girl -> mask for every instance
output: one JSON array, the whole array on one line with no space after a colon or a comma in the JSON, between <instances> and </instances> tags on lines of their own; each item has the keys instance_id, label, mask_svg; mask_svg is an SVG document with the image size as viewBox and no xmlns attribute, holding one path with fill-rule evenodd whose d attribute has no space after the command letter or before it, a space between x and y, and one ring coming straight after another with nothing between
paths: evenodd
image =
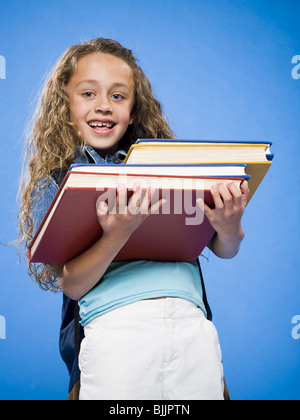
<instances>
[{"instance_id":1,"label":"girl","mask_svg":"<svg viewBox=\"0 0 300 420\"><path fill-rule=\"evenodd\" d=\"M131 235L150 213L161 206L161 201L151 203L151 190L144 197L138 184L125 212L115 214L109 213L106 203L101 203L95 210L104 235L88 250L76 258L63 264L43 265L29 265L29 272L43 288L64 291L63 319L61 334L61 351L71 373L72 386L78 378L74 347L70 340L73 335L73 302L79 300L80 315L85 337L81 345L79 358L80 374L80 399L224 399L223 371L219 341L213 324L207 320L208 310L197 264L168 262L136 261L113 263L113 259ZM28 170L22 185L22 202L19 216L20 238L28 245L46 212L68 168L71 163L122 163L129 148L138 138L175 138L164 117L159 103L153 96L150 84L130 51L114 41L101 38L70 47L56 65L46 85L36 112L34 125L28 140ZM240 190L233 185L217 184L212 190L215 206L214 211L205 206L205 212L216 232L209 246L214 253L222 258L231 258L236 255L244 235L241 225L241 220L247 201L248 187L245 181ZM116 201L124 201L126 190L120 184Z\"/></svg>"}]
</instances>

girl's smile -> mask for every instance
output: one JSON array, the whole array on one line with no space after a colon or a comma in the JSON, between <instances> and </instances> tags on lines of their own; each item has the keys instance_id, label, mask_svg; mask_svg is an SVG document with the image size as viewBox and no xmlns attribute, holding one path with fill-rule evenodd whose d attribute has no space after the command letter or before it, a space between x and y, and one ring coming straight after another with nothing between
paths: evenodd
<instances>
[{"instance_id":1,"label":"girl's smile","mask_svg":"<svg viewBox=\"0 0 300 420\"><path fill-rule=\"evenodd\" d=\"M124 135L129 125L133 123L132 109L134 104L135 86L131 69L124 61L114 56L103 53L95 53L86 56L80 59L76 70L69 82L67 86L67 91L70 99L71 119L83 139L99 153L103 158L108 153L112 153L117 150L118 144Z\"/></svg>"},{"instance_id":2,"label":"girl's smile","mask_svg":"<svg viewBox=\"0 0 300 420\"><path fill-rule=\"evenodd\" d=\"M110 120L100 119L102 120L95 120L88 122L88 124L91 128L95 134L102 135L106 135L110 133L113 129L115 126L115 125L114 121Z\"/></svg>"}]
</instances>

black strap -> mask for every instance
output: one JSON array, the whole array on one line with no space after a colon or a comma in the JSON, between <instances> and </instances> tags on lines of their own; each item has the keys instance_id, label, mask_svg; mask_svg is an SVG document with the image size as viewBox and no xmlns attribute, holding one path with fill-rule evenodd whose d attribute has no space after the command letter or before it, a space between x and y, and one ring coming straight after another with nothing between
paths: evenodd
<instances>
[{"instance_id":1,"label":"black strap","mask_svg":"<svg viewBox=\"0 0 300 420\"><path fill-rule=\"evenodd\" d=\"M60 186L64 178L68 171L67 169L60 169L55 171L51 174L54 179L56 182L58 186Z\"/></svg>"},{"instance_id":2,"label":"black strap","mask_svg":"<svg viewBox=\"0 0 300 420\"><path fill-rule=\"evenodd\" d=\"M203 294L203 302L205 306L207 314L207 319L211 321L212 321L212 312L208 303L207 298L206 292L203 275L200 262L198 258L197 261L199 269L201 281Z\"/></svg>"},{"instance_id":3,"label":"black strap","mask_svg":"<svg viewBox=\"0 0 300 420\"><path fill-rule=\"evenodd\" d=\"M79 306L78 301L74 301L74 337L75 353L77 361L79 356L80 346L81 339L80 338L80 323Z\"/></svg>"}]
</instances>

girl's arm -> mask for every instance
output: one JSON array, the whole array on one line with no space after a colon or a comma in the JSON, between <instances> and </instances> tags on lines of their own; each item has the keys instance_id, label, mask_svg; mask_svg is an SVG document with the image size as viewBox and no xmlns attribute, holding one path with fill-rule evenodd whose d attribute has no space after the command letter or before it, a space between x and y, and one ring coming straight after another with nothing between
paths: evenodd
<instances>
[{"instance_id":1,"label":"girl's arm","mask_svg":"<svg viewBox=\"0 0 300 420\"><path fill-rule=\"evenodd\" d=\"M125 244L131 235L151 213L155 211L163 204L163 199L155 203L151 203L151 198L154 191L148 190L145 195L139 186L136 186L128 205L124 208L122 212L117 211L119 208L119 202L124 203L126 199L127 189L123 186L119 186L116 200L115 207L109 214L106 202L101 202L98 204L97 213L98 219L103 231L103 235L95 244L82 254L70 261L64 264L52 264L55 270L61 287L65 294L70 298L77 301L93 288L99 281L105 273L108 267L118 253Z\"/></svg>"},{"instance_id":2,"label":"girl's arm","mask_svg":"<svg viewBox=\"0 0 300 420\"><path fill-rule=\"evenodd\" d=\"M237 255L239 251L240 245L245 235L241 225L241 220L246 206L249 193L248 182L244 181L241 185L241 190L234 183L230 183L226 187L222 182L212 187L211 192L214 200L215 208L211 209L204 203L204 211L213 228L215 229L216 233L208 245L208 246L218 257L230 259ZM199 202L199 206L203 208L203 201Z\"/></svg>"}]
</instances>

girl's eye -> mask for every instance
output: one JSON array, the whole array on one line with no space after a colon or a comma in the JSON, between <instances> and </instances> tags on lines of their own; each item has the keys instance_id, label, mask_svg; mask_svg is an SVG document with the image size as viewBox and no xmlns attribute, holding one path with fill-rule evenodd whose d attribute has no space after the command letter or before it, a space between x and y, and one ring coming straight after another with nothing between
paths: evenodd
<instances>
[{"instance_id":1,"label":"girl's eye","mask_svg":"<svg viewBox=\"0 0 300 420\"><path fill-rule=\"evenodd\" d=\"M84 92L83 95L84 97L88 98L92 98L94 95L94 93L89 91L88 92Z\"/></svg>"},{"instance_id":2,"label":"girl's eye","mask_svg":"<svg viewBox=\"0 0 300 420\"><path fill-rule=\"evenodd\" d=\"M120 94L114 94L113 93L112 98L116 100L121 100L125 98Z\"/></svg>"}]
</instances>

